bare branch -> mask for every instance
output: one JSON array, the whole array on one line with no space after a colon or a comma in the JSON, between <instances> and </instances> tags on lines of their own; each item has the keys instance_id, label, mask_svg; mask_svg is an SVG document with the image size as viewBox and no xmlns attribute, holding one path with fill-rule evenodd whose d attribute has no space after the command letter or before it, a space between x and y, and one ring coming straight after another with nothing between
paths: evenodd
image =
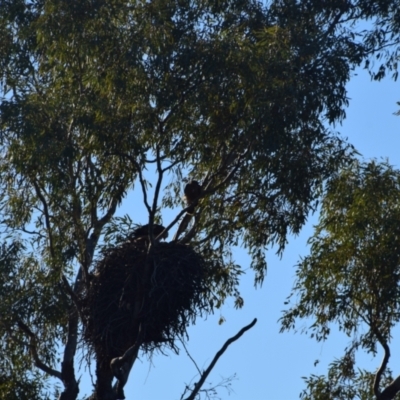
<instances>
[{"instance_id":1,"label":"bare branch","mask_svg":"<svg viewBox=\"0 0 400 400\"><path fill-rule=\"evenodd\" d=\"M168 171L174 167L174 166L179 164L183 161L180 159L176 161L171 163L171 164L166 167L162 169L163 174L164 173Z\"/></svg>"},{"instance_id":2,"label":"bare branch","mask_svg":"<svg viewBox=\"0 0 400 400\"><path fill-rule=\"evenodd\" d=\"M230 344L239 339L245 332L253 327L256 324L257 320L256 317L250 324L244 327L234 336L227 340L220 350L217 352L209 366L201 375L199 382L196 383L194 388L190 396L184 400L194 400L199 391L203 385L206 379L216 364L218 360L224 353L226 351Z\"/></svg>"},{"instance_id":3,"label":"bare branch","mask_svg":"<svg viewBox=\"0 0 400 400\"><path fill-rule=\"evenodd\" d=\"M378 329L374 329L372 328L379 342L382 346L384 350L384 356L381 365L378 370L375 376L373 387L374 393L378 400L379 399L381 394L379 387L382 375L386 369L390 356L390 349L386 341L381 334Z\"/></svg>"},{"instance_id":4,"label":"bare branch","mask_svg":"<svg viewBox=\"0 0 400 400\"><path fill-rule=\"evenodd\" d=\"M46 228L48 232L49 244L50 252L53 259L54 261L55 257L53 239L51 227L48 206L46 200L43 195L39 186L35 179L33 179L33 184L37 195L43 206L43 211L45 218Z\"/></svg>"},{"instance_id":5,"label":"bare branch","mask_svg":"<svg viewBox=\"0 0 400 400\"><path fill-rule=\"evenodd\" d=\"M178 214L170 224L160 233L156 239L163 237L164 233L169 231L179 220L187 211L191 209L191 207L193 206L189 205L178 213ZM175 235L173 239L174 240L176 240L177 239L177 235ZM179 231L179 228L178 229Z\"/></svg>"},{"instance_id":6,"label":"bare branch","mask_svg":"<svg viewBox=\"0 0 400 400\"><path fill-rule=\"evenodd\" d=\"M75 377L74 364L74 359L76 351L78 339L78 315L79 311L78 304L74 303L74 306L70 308L68 323L68 330L67 341L64 350L64 355L62 363L62 379L65 388L58 400L64 400L75 399L79 391L79 387ZM76 295L81 290L83 269L84 268L80 267L77 274L72 292Z\"/></svg>"},{"instance_id":7,"label":"bare branch","mask_svg":"<svg viewBox=\"0 0 400 400\"><path fill-rule=\"evenodd\" d=\"M184 342L185 341L181 339L180 341L187 355L193 363L195 366L200 376L201 376L201 371L196 362L191 355L188 350Z\"/></svg>"},{"instance_id":8,"label":"bare branch","mask_svg":"<svg viewBox=\"0 0 400 400\"><path fill-rule=\"evenodd\" d=\"M221 227L223 228L218 228L214 230L214 228L210 233L200 240L195 243L198 245L200 245L208 241L212 238L214 237L218 238L220 234L221 233L227 228ZM183 238L182 240L184 240Z\"/></svg>"},{"instance_id":9,"label":"bare branch","mask_svg":"<svg viewBox=\"0 0 400 400\"><path fill-rule=\"evenodd\" d=\"M136 166L138 170L139 180L141 185L143 196L143 200L146 208L149 214L151 214L151 210L150 206L148 202L147 196L147 192L145 182L143 176L142 171L139 165L136 161L132 161L131 157L129 157L131 160Z\"/></svg>"},{"instance_id":10,"label":"bare branch","mask_svg":"<svg viewBox=\"0 0 400 400\"><path fill-rule=\"evenodd\" d=\"M123 389L128 379L130 372L135 361L137 357L138 352L143 340L146 328L146 327L142 322L139 327L139 331L136 342L132 346L126 350L122 357L115 358L111 360L110 366L117 381L114 387L114 391L116 392L117 398L125 398L123 393Z\"/></svg>"},{"instance_id":11,"label":"bare branch","mask_svg":"<svg viewBox=\"0 0 400 400\"><path fill-rule=\"evenodd\" d=\"M68 281L65 275L63 273L62 275L62 281L66 291L75 305L75 306L79 313L80 312L82 305L81 307L81 302L79 298L76 293L71 286Z\"/></svg>"},{"instance_id":12,"label":"bare branch","mask_svg":"<svg viewBox=\"0 0 400 400\"><path fill-rule=\"evenodd\" d=\"M157 168L158 176L154 194L152 207L151 211L149 215L149 232L151 245L154 245L154 236L153 231L154 217L156 213L157 209L158 199L160 191L163 178L163 172L160 153L160 149L158 145L157 146L156 150L157 164ZM160 133L162 136L162 128L160 125Z\"/></svg>"},{"instance_id":13,"label":"bare branch","mask_svg":"<svg viewBox=\"0 0 400 400\"><path fill-rule=\"evenodd\" d=\"M400 392L400 376L399 376L393 380L383 391L377 399L378 400L393 400L396 395L396 394Z\"/></svg>"},{"instance_id":14,"label":"bare branch","mask_svg":"<svg viewBox=\"0 0 400 400\"><path fill-rule=\"evenodd\" d=\"M186 213L186 214L179 225L178 229L174 236L173 241L177 241L178 240L180 235L183 233L188 226L190 221L193 217L193 215L189 213ZM192 207L192 205L191 205L187 207L187 209L191 209Z\"/></svg>"},{"instance_id":15,"label":"bare branch","mask_svg":"<svg viewBox=\"0 0 400 400\"><path fill-rule=\"evenodd\" d=\"M184 244L189 243L194 236L195 236L197 229L197 224L200 218L200 216L201 210L199 210L194 217L195 218L195 222L194 223L190 229L186 234L180 241L179 239L179 243ZM189 215L188 213L189 217L193 217L193 215Z\"/></svg>"},{"instance_id":16,"label":"bare branch","mask_svg":"<svg viewBox=\"0 0 400 400\"><path fill-rule=\"evenodd\" d=\"M88 282L87 276L89 267L91 263L96 245L97 245L102 230L105 224L109 222L115 213L119 202L120 192L119 192L112 198L110 206L104 215L98 220L96 219L94 224L92 220L93 228L93 232L87 240L86 247L86 252L87 256L85 262L85 271L84 269L85 277L85 282ZM122 191L124 187L120 186L120 191Z\"/></svg>"},{"instance_id":17,"label":"bare branch","mask_svg":"<svg viewBox=\"0 0 400 400\"><path fill-rule=\"evenodd\" d=\"M60 372L49 367L42 362L39 357L37 350L37 345L36 336L30 329L26 324L19 320L17 323L19 328L28 336L30 340L30 344L29 346L31 355L34 361L36 367L40 369L49 375L62 380L61 374Z\"/></svg>"},{"instance_id":18,"label":"bare branch","mask_svg":"<svg viewBox=\"0 0 400 400\"><path fill-rule=\"evenodd\" d=\"M41 238L45 238L45 236L38 232L34 231L30 231L25 228L21 228L21 231L27 234L32 235L36 235L40 237Z\"/></svg>"}]
</instances>

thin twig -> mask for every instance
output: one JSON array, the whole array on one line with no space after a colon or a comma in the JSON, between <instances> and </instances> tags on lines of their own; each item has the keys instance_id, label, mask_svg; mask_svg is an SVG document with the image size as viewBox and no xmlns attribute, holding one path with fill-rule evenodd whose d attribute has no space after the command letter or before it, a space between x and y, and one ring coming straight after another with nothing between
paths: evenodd
<instances>
[{"instance_id":1,"label":"thin twig","mask_svg":"<svg viewBox=\"0 0 400 400\"><path fill-rule=\"evenodd\" d=\"M190 354L184 342L185 341L181 339L180 341L187 355L193 363L195 366L200 376L201 376L201 371L196 362Z\"/></svg>"},{"instance_id":2,"label":"thin twig","mask_svg":"<svg viewBox=\"0 0 400 400\"><path fill-rule=\"evenodd\" d=\"M237 171L241 165L241 161L245 155L250 151L251 144L247 149L236 158L233 168L231 169L222 181L215 186L210 188L213 180L218 174L225 170L230 166L224 162L220 169L209 177L209 181L206 185L206 182L203 182L203 185L205 185L205 189L203 191L203 196L208 194L212 194L216 192L220 188L229 183L229 182L234 176Z\"/></svg>"},{"instance_id":3,"label":"thin twig","mask_svg":"<svg viewBox=\"0 0 400 400\"><path fill-rule=\"evenodd\" d=\"M224 353L226 351L230 344L239 339L245 332L253 327L256 324L257 320L256 317L250 324L244 327L234 336L227 340L220 350L217 352L209 366L204 372L201 376L199 382L197 382L190 396L184 400L194 400L199 391L203 385L206 379L214 367L218 360Z\"/></svg>"},{"instance_id":4,"label":"thin twig","mask_svg":"<svg viewBox=\"0 0 400 400\"><path fill-rule=\"evenodd\" d=\"M179 160L176 161L171 163L171 164L166 167L162 169L163 174L164 173L168 171L174 167L176 165L182 162L183 161L179 159Z\"/></svg>"}]
</instances>

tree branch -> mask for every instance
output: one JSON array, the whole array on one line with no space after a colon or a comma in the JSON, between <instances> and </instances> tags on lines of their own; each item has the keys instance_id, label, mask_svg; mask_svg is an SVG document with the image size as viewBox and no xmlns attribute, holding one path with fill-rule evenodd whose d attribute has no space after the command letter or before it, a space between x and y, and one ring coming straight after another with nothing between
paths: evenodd
<instances>
[{"instance_id":1,"label":"tree branch","mask_svg":"<svg viewBox=\"0 0 400 400\"><path fill-rule=\"evenodd\" d=\"M64 355L62 363L62 379L65 389L60 395L59 400L75 400L79 392L79 386L77 380L76 382L74 367L74 359L76 351L78 338L78 315L79 311L78 305L74 303L69 312L67 341L64 350ZM81 289L82 281L83 267L81 266L78 271L73 288L73 293L76 295Z\"/></svg>"},{"instance_id":2,"label":"tree branch","mask_svg":"<svg viewBox=\"0 0 400 400\"><path fill-rule=\"evenodd\" d=\"M118 357L111 360L110 365L112 371L117 380L116 384L114 386L114 390L116 395L118 399L125 399L123 389L128 379L130 372L137 357L138 352L143 340L145 332L146 327L142 322L139 328L139 332L136 341L133 346L132 346L126 350L122 357Z\"/></svg>"},{"instance_id":3,"label":"tree branch","mask_svg":"<svg viewBox=\"0 0 400 400\"><path fill-rule=\"evenodd\" d=\"M178 240L180 244L184 244L188 243L192 240L196 233L197 229L197 224L200 218L200 216L201 210L199 210L194 216L189 214L186 216L191 218L194 217L195 219L194 223L190 229L185 235L182 239Z\"/></svg>"},{"instance_id":4,"label":"tree branch","mask_svg":"<svg viewBox=\"0 0 400 400\"><path fill-rule=\"evenodd\" d=\"M253 327L257 321L256 317L250 324L244 327L234 336L227 340L220 350L217 352L209 366L201 375L199 382L196 383L194 388L190 396L184 400L194 400L199 391L203 385L206 379L214 367L218 360L228 348L230 344L239 339L245 332Z\"/></svg>"},{"instance_id":5,"label":"tree branch","mask_svg":"<svg viewBox=\"0 0 400 400\"><path fill-rule=\"evenodd\" d=\"M80 313L82 307L81 302L75 291L73 289L69 283L65 275L63 273L61 277L65 292L66 291L67 292L74 304L79 313Z\"/></svg>"},{"instance_id":6,"label":"tree branch","mask_svg":"<svg viewBox=\"0 0 400 400\"><path fill-rule=\"evenodd\" d=\"M36 336L30 329L26 324L19 320L17 323L19 328L28 336L30 340L30 344L29 346L31 355L34 361L36 367L40 369L47 374L56 378L62 380L61 374L60 372L49 367L43 363L40 359L37 351L37 347Z\"/></svg>"},{"instance_id":7,"label":"tree branch","mask_svg":"<svg viewBox=\"0 0 400 400\"><path fill-rule=\"evenodd\" d=\"M154 238L153 229L154 219L157 209L158 199L163 178L163 172L160 153L160 149L157 143L156 153L157 163L157 168L158 176L154 194L152 207L149 216L149 230L150 242L153 247L154 244ZM159 126L161 138L163 133L161 128L163 127Z\"/></svg>"},{"instance_id":8,"label":"tree branch","mask_svg":"<svg viewBox=\"0 0 400 400\"><path fill-rule=\"evenodd\" d=\"M47 232L48 230L49 246L51 255L54 261L55 257L54 246L51 228L49 213L48 206L46 200L43 195L40 188L35 179L33 179L33 185L35 189L37 195L43 206L43 211L45 218L46 226Z\"/></svg>"},{"instance_id":9,"label":"tree branch","mask_svg":"<svg viewBox=\"0 0 400 400\"><path fill-rule=\"evenodd\" d=\"M179 237L185 230L188 226L190 221L193 217L193 214L187 213L186 213L184 217L178 227L178 229L175 234L173 238L173 241L178 241ZM192 209L192 205L186 207L185 210L188 209ZM182 214L182 212L178 215L178 216Z\"/></svg>"},{"instance_id":10,"label":"tree branch","mask_svg":"<svg viewBox=\"0 0 400 400\"><path fill-rule=\"evenodd\" d=\"M396 394L400 392L400 376L399 376L393 380L383 391L377 399L378 400L393 400L396 395Z\"/></svg>"},{"instance_id":11,"label":"tree branch","mask_svg":"<svg viewBox=\"0 0 400 400\"><path fill-rule=\"evenodd\" d=\"M88 270L92 261L94 252L103 228L111 219L115 213L118 203L120 196L120 192L124 191L121 184L120 191L112 198L110 206L104 215L99 219L97 219L97 214L95 222L92 221L92 225L93 231L89 238L87 238L86 247L86 254L84 274L85 282L88 283L88 279L87 278L88 274Z\"/></svg>"},{"instance_id":12,"label":"tree branch","mask_svg":"<svg viewBox=\"0 0 400 400\"><path fill-rule=\"evenodd\" d=\"M164 231L159 234L158 237L162 237L164 234L164 233L169 231L179 220L184 214L192 208L192 205L189 205L179 212L178 214L170 224L166 227ZM172 241L177 240L178 233L176 233ZM180 226L178 229L179 232L180 228Z\"/></svg>"},{"instance_id":13,"label":"tree branch","mask_svg":"<svg viewBox=\"0 0 400 400\"><path fill-rule=\"evenodd\" d=\"M185 344L184 340L181 339L180 341L187 355L193 363L195 366L200 376L201 376L201 371L196 362L191 355L188 350Z\"/></svg>"},{"instance_id":14,"label":"tree branch","mask_svg":"<svg viewBox=\"0 0 400 400\"><path fill-rule=\"evenodd\" d=\"M378 329L373 329L374 332L379 342L382 346L384 350L384 356L381 365L378 370L375 376L373 387L373 390L375 395L379 400L381 393L379 387L381 379L382 376L387 366L390 356L390 349L386 341L381 334Z\"/></svg>"},{"instance_id":15,"label":"tree branch","mask_svg":"<svg viewBox=\"0 0 400 400\"><path fill-rule=\"evenodd\" d=\"M227 155L225 159L218 171L213 174L203 181L203 187L204 187L202 195L203 197L208 194L212 194L225 185L229 183L241 165L241 161L246 154L250 151L252 144L250 144L245 151L239 154L236 158L232 164L231 158L234 153L234 149ZM222 181L215 186L211 187L213 181L216 176L225 170L232 165L233 163L233 167L222 180Z\"/></svg>"},{"instance_id":16,"label":"tree branch","mask_svg":"<svg viewBox=\"0 0 400 400\"><path fill-rule=\"evenodd\" d=\"M323 35L323 39L325 39L333 32L337 25L342 23L342 21L340 21L340 19L345 13L345 11L339 11L336 15L333 20L329 25L329 26L326 30Z\"/></svg>"},{"instance_id":17,"label":"tree branch","mask_svg":"<svg viewBox=\"0 0 400 400\"><path fill-rule=\"evenodd\" d=\"M138 165L137 161L132 161L133 160L129 157L133 163L134 162L136 166L136 167L138 170L139 180L141 185L143 196L143 200L146 208L149 214L151 214L151 208L148 202L147 197L147 193L145 185L145 180L144 182L142 171L139 164Z\"/></svg>"},{"instance_id":18,"label":"tree branch","mask_svg":"<svg viewBox=\"0 0 400 400\"><path fill-rule=\"evenodd\" d=\"M205 195L214 193L221 187L227 183L233 177L240 165L240 159L247 151L242 154L236 159L236 165L232 169L219 184L212 188L210 188L211 185L215 176L225 168L226 168L226 162L224 162L222 167L214 174L210 176L207 175L203 182L201 186L201 193L197 200L204 197ZM171 225L171 226L185 213L186 213L179 226L177 231L174 236L173 241L178 241L179 237L186 229L194 215L188 211L193 208L193 204L189 204L176 218ZM180 243L188 243L194 236L196 232L196 223L185 236L185 237L179 240ZM195 217L197 223L199 217L199 213ZM202 188L205 186L205 189Z\"/></svg>"},{"instance_id":19,"label":"tree branch","mask_svg":"<svg viewBox=\"0 0 400 400\"><path fill-rule=\"evenodd\" d=\"M175 166L179 164L180 163L182 163L182 160L180 159L174 162L171 162L171 164L164 168L162 170L163 173L167 172Z\"/></svg>"}]
</instances>

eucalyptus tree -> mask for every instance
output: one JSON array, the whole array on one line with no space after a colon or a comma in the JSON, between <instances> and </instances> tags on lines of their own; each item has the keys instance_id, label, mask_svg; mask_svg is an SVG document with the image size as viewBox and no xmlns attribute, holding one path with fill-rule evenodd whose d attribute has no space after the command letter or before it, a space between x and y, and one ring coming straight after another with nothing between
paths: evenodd
<instances>
[{"instance_id":1,"label":"eucalyptus tree","mask_svg":"<svg viewBox=\"0 0 400 400\"><path fill-rule=\"evenodd\" d=\"M261 284L266 270L265 249L274 244L282 252L289 232L298 233L316 203L325 180L348 161L353 149L323 124L341 121L347 101L345 86L352 68L373 50L346 27L346 12L342 10L344 2L330 2L323 7L309 2L281 1L265 5L252 0L203 1L53 0L0 0L0 77L2 98L0 109L0 146L1 223L4 245L0 260L2 365L0 395L4 398L42 398L53 389L45 387L49 375L60 382L60 399L75 399L80 391L74 367L76 349L81 340L82 324L79 298L89 285L94 258L116 231L130 233L129 218L116 219L114 215L130 190L141 192L150 227L161 221L163 208L175 209L177 217L163 223L176 241L188 243L208 261L218 266L219 271L209 283L214 295L209 299L210 307L220 307L228 296L234 296L238 308L243 302L237 289L242 267L236 264L230 251L240 241L250 251L256 283ZM182 183L195 180L201 183L201 197L193 215L188 213L182 198ZM135 223L145 221L133 211L130 217ZM93 398L102 398L102 393L94 393ZM156 175L145 174L152 167Z\"/></svg>"},{"instance_id":2,"label":"eucalyptus tree","mask_svg":"<svg viewBox=\"0 0 400 400\"><path fill-rule=\"evenodd\" d=\"M393 379L389 364L391 354L390 343L394 329L400 321L399 307L400 297L400 172L389 165L372 161L368 163L356 162L329 181L321 207L320 220L310 241L310 255L301 260L298 266L297 278L292 295L296 295L297 301L285 314L282 319L283 330L293 328L297 319L310 318L312 322L307 332L318 341L327 340L335 323L351 339L343 355L332 363L326 376L312 376L306 379L307 389L301 394L303 399L363 399L389 400L400 397L400 375ZM383 354L382 361L377 362L377 370L373 373L357 368L356 356L359 349L376 356L378 350Z\"/></svg>"}]
</instances>

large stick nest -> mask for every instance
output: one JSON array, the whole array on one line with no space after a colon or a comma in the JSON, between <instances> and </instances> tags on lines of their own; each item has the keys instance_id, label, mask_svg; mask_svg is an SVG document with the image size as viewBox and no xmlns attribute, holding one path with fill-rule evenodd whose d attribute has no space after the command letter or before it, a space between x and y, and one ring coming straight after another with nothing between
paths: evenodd
<instances>
[{"instance_id":1,"label":"large stick nest","mask_svg":"<svg viewBox=\"0 0 400 400\"><path fill-rule=\"evenodd\" d=\"M137 340L140 324L145 327L141 349L146 352L166 346L174 347L174 339L185 336L188 325L194 322L196 317L203 312L210 312L210 307L206 297L206 265L202 257L194 251L191 247L173 242L169 243L156 243L149 252L147 240L136 239L127 241L121 245L107 250L102 258L96 263L89 287L84 299L84 311L85 339L99 358L107 362L112 358L121 356Z\"/></svg>"}]
</instances>

